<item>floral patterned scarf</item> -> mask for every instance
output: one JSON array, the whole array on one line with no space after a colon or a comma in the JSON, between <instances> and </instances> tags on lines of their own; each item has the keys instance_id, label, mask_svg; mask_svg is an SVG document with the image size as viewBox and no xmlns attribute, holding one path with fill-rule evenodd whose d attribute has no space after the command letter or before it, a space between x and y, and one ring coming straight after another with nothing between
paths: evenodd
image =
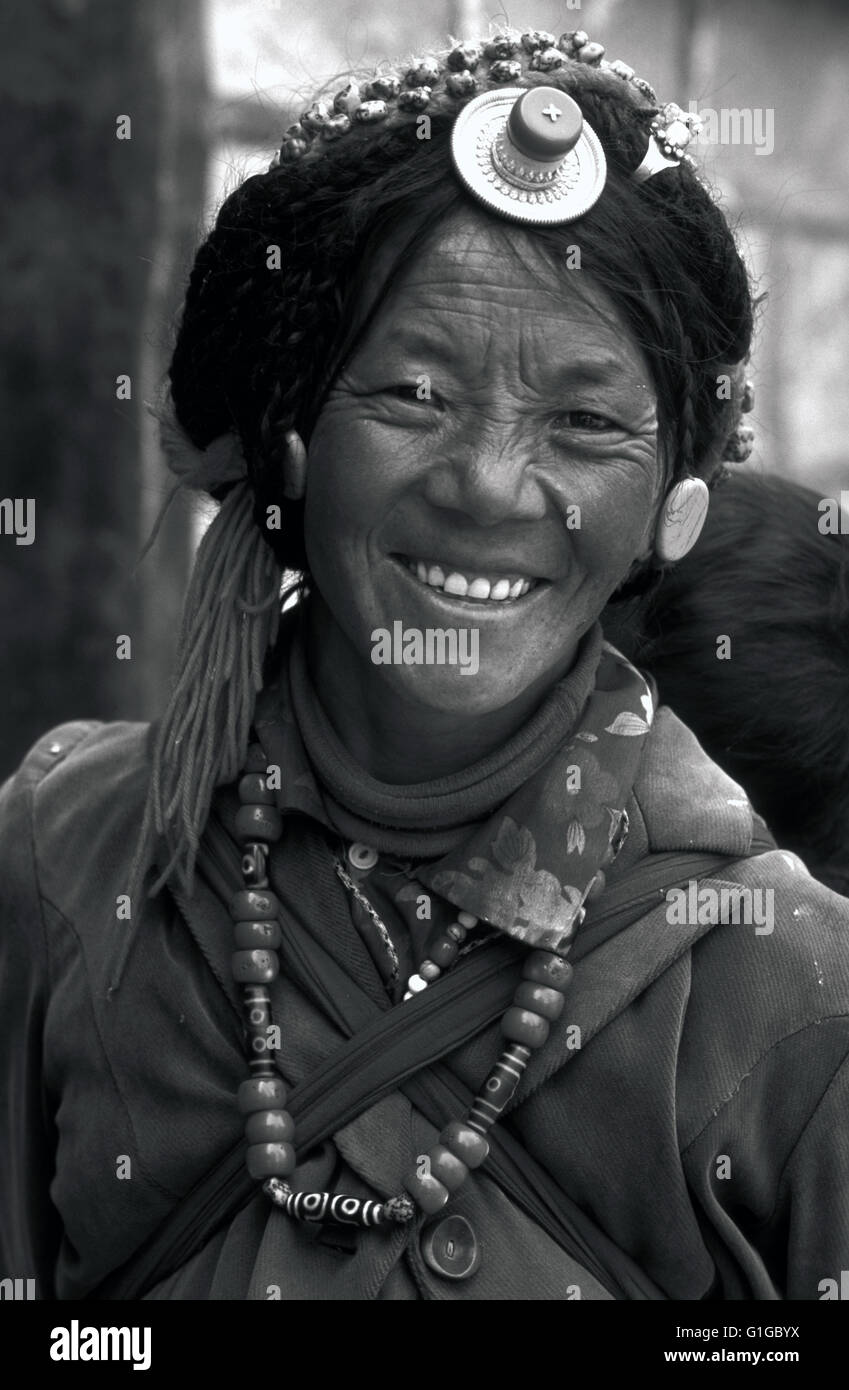
<instances>
[{"instance_id":1,"label":"floral patterned scarf","mask_svg":"<svg viewBox=\"0 0 849 1390\"><path fill-rule=\"evenodd\" d=\"M277 795L281 809L309 814L346 838L359 840L383 851L425 858L416 871L417 880L440 897L528 944L556 950L569 940L585 899L609 846L622 838L627 828L625 812L653 715L652 693L645 678L611 645L605 643L598 624L583 640L573 670L554 688L530 722L493 757L455 777L409 787L377 783L350 759L323 713L309 678L298 630L291 631L288 666L261 694L254 726L270 760L285 769L283 789Z\"/></svg>"}]
</instances>

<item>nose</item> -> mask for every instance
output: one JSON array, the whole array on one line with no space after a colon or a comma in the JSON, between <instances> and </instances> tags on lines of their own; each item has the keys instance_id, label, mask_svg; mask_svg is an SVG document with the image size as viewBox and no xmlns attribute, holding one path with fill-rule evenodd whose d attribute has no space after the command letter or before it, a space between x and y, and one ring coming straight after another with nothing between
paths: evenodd
<instances>
[{"instance_id":1,"label":"nose","mask_svg":"<svg viewBox=\"0 0 849 1390\"><path fill-rule=\"evenodd\" d=\"M434 507L459 511L481 526L493 526L506 521L534 521L544 519L547 509L546 498L534 474L532 453L527 441L521 442L505 427L479 428L462 439L452 439L448 453L428 469L425 479L425 496Z\"/></svg>"}]
</instances>

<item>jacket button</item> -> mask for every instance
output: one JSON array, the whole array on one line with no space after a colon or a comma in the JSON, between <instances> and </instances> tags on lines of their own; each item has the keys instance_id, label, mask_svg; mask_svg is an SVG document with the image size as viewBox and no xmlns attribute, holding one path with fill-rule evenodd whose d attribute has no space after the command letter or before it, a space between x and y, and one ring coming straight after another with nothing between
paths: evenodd
<instances>
[{"instance_id":1,"label":"jacket button","mask_svg":"<svg viewBox=\"0 0 849 1390\"><path fill-rule=\"evenodd\" d=\"M378 862L378 853L370 846L358 842L351 845L348 850L348 860L355 869L366 872L370 871Z\"/></svg>"},{"instance_id":2,"label":"jacket button","mask_svg":"<svg viewBox=\"0 0 849 1390\"><path fill-rule=\"evenodd\" d=\"M439 1277L458 1280L467 1279L475 1273L480 1263L480 1251L474 1231L467 1219L458 1215L450 1215L424 1227L421 1236L421 1252L426 1263Z\"/></svg>"}]
</instances>

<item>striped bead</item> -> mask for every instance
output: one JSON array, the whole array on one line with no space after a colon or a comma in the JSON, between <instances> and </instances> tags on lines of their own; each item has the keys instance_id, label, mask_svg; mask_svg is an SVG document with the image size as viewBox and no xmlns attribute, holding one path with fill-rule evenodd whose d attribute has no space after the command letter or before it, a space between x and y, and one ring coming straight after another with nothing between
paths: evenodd
<instances>
[{"instance_id":1,"label":"striped bead","mask_svg":"<svg viewBox=\"0 0 849 1390\"><path fill-rule=\"evenodd\" d=\"M274 806L258 805L242 805L237 812L235 819L235 837L242 842L256 840L274 842L280 839L283 829L283 819L281 814Z\"/></svg>"},{"instance_id":2,"label":"striped bead","mask_svg":"<svg viewBox=\"0 0 849 1390\"><path fill-rule=\"evenodd\" d=\"M501 1031L505 1037L531 1048L538 1048L544 1045L549 1035L550 1027L548 1020L531 1010L513 1006L507 1009L501 1020Z\"/></svg>"},{"instance_id":3,"label":"striped bead","mask_svg":"<svg viewBox=\"0 0 849 1390\"><path fill-rule=\"evenodd\" d=\"M246 1160L248 1171L251 1177L258 1180L274 1176L283 1177L289 1176L296 1168L296 1158L295 1151L291 1144L286 1142L270 1142L250 1145L247 1149Z\"/></svg>"},{"instance_id":4,"label":"striped bead","mask_svg":"<svg viewBox=\"0 0 849 1390\"><path fill-rule=\"evenodd\" d=\"M287 1099L287 1089L283 1081L279 1076L264 1079L250 1079L242 1082L237 1093L237 1103L241 1115L249 1115L260 1111L284 1107Z\"/></svg>"},{"instance_id":5,"label":"striped bead","mask_svg":"<svg viewBox=\"0 0 849 1390\"><path fill-rule=\"evenodd\" d=\"M531 981L521 981L514 995L514 1005L520 1009L532 1011L550 1021L556 1021L562 1013L565 1003L564 995L557 990Z\"/></svg>"},{"instance_id":6,"label":"striped bead","mask_svg":"<svg viewBox=\"0 0 849 1390\"><path fill-rule=\"evenodd\" d=\"M440 966L430 959L425 959L419 967L419 975L429 984L436 980L442 973Z\"/></svg>"},{"instance_id":7,"label":"striped bead","mask_svg":"<svg viewBox=\"0 0 849 1390\"><path fill-rule=\"evenodd\" d=\"M269 1109L252 1113L247 1119L245 1129L245 1136L249 1145L255 1145L267 1143L291 1142L295 1132L294 1120L289 1112L283 1109Z\"/></svg>"},{"instance_id":8,"label":"striped bead","mask_svg":"<svg viewBox=\"0 0 849 1390\"><path fill-rule=\"evenodd\" d=\"M492 1070L480 1094L476 1097L470 1112L469 1121L476 1120L485 1128L495 1123L515 1093L526 1066L526 1058L513 1049L507 1049Z\"/></svg>"},{"instance_id":9,"label":"striped bead","mask_svg":"<svg viewBox=\"0 0 849 1390\"><path fill-rule=\"evenodd\" d=\"M531 951L523 962L522 973L524 979L562 991L566 990L571 982L573 971L571 964L561 956L545 950L537 949Z\"/></svg>"},{"instance_id":10,"label":"striped bead","mask_svg":"<svg viewBox=\"0 0 849 1390\"><path fill-rule=\"evenodd\" d=\"M403 1178L403 1186L413 1199L418 1207L428 1215L432 1215L442 1209L449 1199L449 1191L441 1181L431 1175L421 1176L415 1168Z\"/></svg>"},{"instance_id":11,"label":"striped bead","mask_svg":"<svg viewBox=\"0 0 849 1390\"><path fill-rule=\"evenodd\" d=\"M271 1005L270 998L266 992L257 990L252 996L243 999L242 1012L246 1028L252 1033L265 1033L272 1022Z\"/></svg>"},{"instance_id":12,"label":"striped bead","mask_svg":"<svg viewBox=\"0 0 849 1390\"><path fill-rule=\"evenodd\" d=\"M446 933L451 939L460 944L466 939L467 933L467 929L458 922L448 926Z\"/></svg>"},{"instance_id":13,"label":"striped bead","mask_svg":"<svg viewBox=\"0 0 849 1390\"><path fill-rule=\"evenodd\" d=\"M234 921L253 920L270 920L276 918L280 908L280 901L274 893L266 889L249 888L240 890L234 894L229 907L230 916Z\"/></svg>"},{"instance_id":14,"label":"striped bead","mask_svg":"<svg viewBox=\"0 0 849 1390\"><path fill-rule=\"evenodd\" d=\"M260 773L249 773L242 776L239 782L238 789L239 798L243 805L260 804L273 806L275 801L274 792L268 788L267 778Z\"/></svg>"},{"instance_id":15,"label":"striped bead","mask_svg":"<svg viewBox=\"0 0 849 1390\"><path fill-rule=\"evenodd\" d=\"M371 1199L361 1199L340 1194L332 1195L326 1192L291 1192L284 1184L271 1182L265 1184L265 1189L275 1202L283 1208L290 1217L306 1222L318 1222L329 1220L341 1225L355 1225L368 1228L378 1226L389 1220L403 1221L409 1219L414 1212L403 1202L399 1202L393 1207L388 1203L377 1202Z\"/></svg>"},{"instance_id":16,"label":"striped bead","mask_svg":"<svg viewBox=\"0 0 849 1390\"><path fill-rule=\"evenodd\" d=\"M262 921L236 921L234 928L234 937L236 946L241 949L276 949L282 944L282 934L278 924L275 920Z\"/></svg>"},{"instance_id":17,"label":"striped bead","mask_svg":"<svg viewBox=\"0 0 849 1390\"><path fill-rule=\"evenodd\" d=\"M275 979L279 972L279 960L274 952L262 950L241 950L233 953L231 960L233 979L240 984L255 984L268 983Z\"/></svg>"}]
</instances>

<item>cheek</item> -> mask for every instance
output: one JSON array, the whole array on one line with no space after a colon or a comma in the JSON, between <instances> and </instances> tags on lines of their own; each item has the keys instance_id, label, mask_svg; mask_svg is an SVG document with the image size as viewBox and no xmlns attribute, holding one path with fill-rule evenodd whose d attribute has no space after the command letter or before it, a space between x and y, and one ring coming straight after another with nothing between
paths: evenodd
<instances>
[{"instance_id":1,"label":"cheek","mask_svg":"<svg viewBox=\"0 0 849 1390\"><path fill-rule=\"evenodd\" d=\"M659 493L659 479L655 468L631 463L620 466L606 464L589 469L578 470L568 491L569 501L578 501L581 511L579 528L569 532L575 554L585 575L603 582L610 580L617 582L649 544L653 531Z\"/></svg>"}]
</instances>

